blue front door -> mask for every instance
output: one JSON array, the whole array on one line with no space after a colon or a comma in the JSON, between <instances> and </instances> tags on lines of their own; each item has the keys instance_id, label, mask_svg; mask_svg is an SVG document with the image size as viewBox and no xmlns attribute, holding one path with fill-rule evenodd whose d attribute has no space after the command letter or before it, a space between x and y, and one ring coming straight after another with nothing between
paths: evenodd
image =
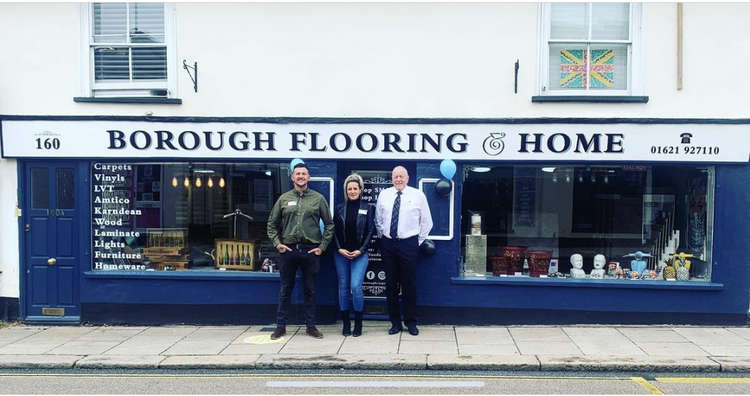
<instances>
[{"instance_id":1,"label":"blue front door","mask_svg":"<svg viewBox=\"0 0 750 396\"><path fill-rule=\"evenodd\" d=\"M22 315L25 321L38 322L80 321L79 262L81 253L79 223L80 206L82 199L80 195L81 177L74 162L34 162L24 164L23 213L22 229L24 246L22 303L24 311Z\"/></svg>"}]
</instances>

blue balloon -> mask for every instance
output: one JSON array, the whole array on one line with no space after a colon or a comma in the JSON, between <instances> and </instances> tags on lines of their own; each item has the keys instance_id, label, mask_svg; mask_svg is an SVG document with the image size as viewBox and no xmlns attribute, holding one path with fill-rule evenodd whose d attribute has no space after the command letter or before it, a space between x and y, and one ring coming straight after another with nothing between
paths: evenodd
<instances>
[{"instance_id":1,"label":"blue balloon","mask_svg":"<svg viewBox=\"0 0 750 396\"><path fill-rule=\"evenodd\" d=\"M304 161L303 160L299 158L294 158L290 163L290 170L293 170L295 165L299 163L304 163Z\"/></svg>"},{"instance_id":2,"label":"blue balloon","mask_svg":"<svg viewBox=\"0 0 750 396\"><path fill-rule=\"evenodd\" d=\"M443 176L447 179L452 179L456 172L456 165L454 161L450 159L446 159L440 162L440 171Z\"/></svg>"}]
</instances>

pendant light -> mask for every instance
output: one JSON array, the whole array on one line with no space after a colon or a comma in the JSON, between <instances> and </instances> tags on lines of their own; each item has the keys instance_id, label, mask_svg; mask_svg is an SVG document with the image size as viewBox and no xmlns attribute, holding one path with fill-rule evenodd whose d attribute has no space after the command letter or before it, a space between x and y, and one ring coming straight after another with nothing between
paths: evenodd
<instances>
[{"instance_id":1,"label":"pendant light","mask_svg":"<svg viewBox=\"0 0 750 396\"><path fill-rule=\"evenodd\" d=\"M207 183L207 187L210 188L212 188L214 185L213 181L211 176L209 176Z\"/></svg>"},{"instance_id":2,"label":"pendant light","mask_svg":"<svg viewBox=\"0 0 750 396\"><path fill-rule=\"evenodd\" d=\"M201 188L202 186L202 181L200 177L201 176L197 176L195 182L196 189L197 188Z\"/></svg>"},{"instance_id":3,"label":"pendant light","mask_svg":"<svg viewBox=\"0 0 750 396\"><path fill-rule=\"evenodd\" d=\"M172 181L171 179L171 184L174 188L178 187L178 181L176 177L177 176L173 176Z\"/></svg>"},{"instance_id":4,"label":"pendant light","mask_svg":"<svg viewBox=\"0 0 750 396\"><path fill-rule=\"evenodd\" d=\"M224 188L225 186L226 185L225 180L222 176L219 181L219 186L220 188Z\"/></svg>"}]
</instances>

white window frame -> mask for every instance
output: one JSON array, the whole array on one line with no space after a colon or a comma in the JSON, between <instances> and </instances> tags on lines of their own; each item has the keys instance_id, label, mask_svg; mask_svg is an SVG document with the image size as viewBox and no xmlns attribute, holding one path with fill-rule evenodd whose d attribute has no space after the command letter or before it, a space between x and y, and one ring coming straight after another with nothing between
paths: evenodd
<instances>
[{"instance_id":1,"label":"white window frame","mask_svg":"<svg viewBox=\"0 0 750 396\"><path fill-rule=\"evenodd\" d=\"M151 90L167 90L166 98L177 98L177 62L175 26L175 3L164 2L164 12L165 24L164 28L165 40L164 44L167 48L167 81L152 82L140 81L95 82L94 67L94 58L92 45L93 29L93 14L92 10L94 3L81 3L80 8L80 68L81 96L88 97L144 97L155 96L150 93Z\"/></svg>"},{"instance_id":2,"label":"white window frame","mask_svg":"<svg viewBox=\"0 0 750 396\"><path fill-rule=\"evenodd\" d=\"M553 96L644 96L643 77L644 63L642 49L642 17L643 7L641 3L630 3L630 40L593 40L587 42L592 44L603 43L630 43L628 51L628 87L624 90L600 89L549 89L550 80L549 61L549 49L551 25L551 3L542 3L539 7L539 35L538 56L537 95Z\"/></svg>"}]
</instances>

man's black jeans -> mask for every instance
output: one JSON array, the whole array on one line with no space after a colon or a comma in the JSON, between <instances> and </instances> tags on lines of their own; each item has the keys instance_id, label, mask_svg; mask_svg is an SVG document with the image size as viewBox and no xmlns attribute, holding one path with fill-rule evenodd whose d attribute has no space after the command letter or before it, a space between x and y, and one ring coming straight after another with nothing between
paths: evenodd
<instances>
[{"instance_id":1,"label":"man's black jeans","mask_svg":"<svg viewBox=\"0 0 750 396\"><path fill-rule=\"evenodd\" d=\"M277 315L277 327L286 327L290 306L291 294L294 288L297 269L302 268L304 291L305 320L307 327L315 326L315 311L316 275L319 269L319 256L306 252L318 246L312 245L301 244L288 246L293 249L280 255L280 285L279 301Z\"/></svg>"}]
</instances>

